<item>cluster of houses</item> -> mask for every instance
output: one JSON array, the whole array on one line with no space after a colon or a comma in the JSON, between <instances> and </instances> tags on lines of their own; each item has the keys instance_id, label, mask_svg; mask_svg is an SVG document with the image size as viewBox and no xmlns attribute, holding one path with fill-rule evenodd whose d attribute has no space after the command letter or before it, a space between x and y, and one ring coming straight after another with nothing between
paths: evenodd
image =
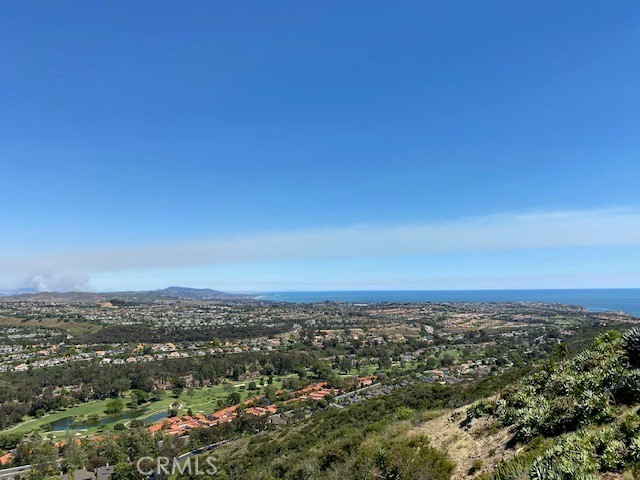
<instances>
[{"instance_id":1,"label":"cluster of houses","mask_svg":"<svg viewBox=\"0 0 640 480\"><path fill-rule=\"evenodd\" d=\"M279 409L275 404L271 404L264 396L249 398L240 404L230 406L217 411L206 416L200 413L190 416L174 417L157 422L147 428L152 433L161 432L165 434L180 436L187 435L189 431L196 428L211 427L232 421L241 414L251 415L255 417L274 416ZM339 391L327 386L325 382L318 382L294 391L292 398L284 401L282 405L289 405L293 403L308 400L319 401L331 396L335 396ZM365 377L358 380L360 385L370 385L376 377ZM281 395L286 391L278 391L275 395Z\"/></svg>"},{"instance_id":2,"label":"cluster of houses","mask_svg":"<svg viewBox=\"0 0 640 480\"><path fill-rule=\"evenodd\" d=\"M380 383L372 383L372 381L363 381L365 382L360 382L361 388L354 391L345 393L336 397L332 403L332 406L343 408L354 403L358 403L362 401L391 393L395 387L394 385L390 385L384 386ZM366 377L367 379L376 377Z\"/></svg>"},{"instance_id":3,"label":"cluster of houses","mask_svg":"<svg viewBox=\"0 0 640 480\"><path fill-rule=\"evenodd\" d=\"M21 372L33 369L48 367L70 363L88 361L97 361L102 365L121 365L129 363L142 363L166 359L185 358L210 354L240 353L251 351L270 351L292 342L283 336L272 338L263 337L227 342L215 347L206 342L190 342L183 345L175 345L171 342L148 345L148 349L141 350L145 345L110 344L106 345L74 345L75 352L69 353L64 343L54 345L42 344L26 352L22 346L6 345L0 345L0 372L9 371Z\"/></svg>"}]
</instances>

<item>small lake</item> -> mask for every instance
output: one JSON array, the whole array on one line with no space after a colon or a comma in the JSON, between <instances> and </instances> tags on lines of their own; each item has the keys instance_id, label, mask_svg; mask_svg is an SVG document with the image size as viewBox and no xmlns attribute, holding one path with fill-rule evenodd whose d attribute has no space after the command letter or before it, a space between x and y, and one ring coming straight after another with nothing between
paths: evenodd
<instances>
[{"instance_id":1,"label":"small lake","mask_svg":"<svg viewBox=\"0 0 640 480\"><path fill-rule=\"evenodd\" d=\"M144 415L148 412L145 409L141 410L137 410L129 411L114 415L102 418L94 422L87 421L83 421L80 423L74 423L76 417L70 416L65 417L50 423L51 431L64 431L72 429L81 429L89 427L104 426L141 417L147 423L154 423L164 418L168 418L168 412L158 412L152 415L146 416Z\"/></svg>"}]
</instances>

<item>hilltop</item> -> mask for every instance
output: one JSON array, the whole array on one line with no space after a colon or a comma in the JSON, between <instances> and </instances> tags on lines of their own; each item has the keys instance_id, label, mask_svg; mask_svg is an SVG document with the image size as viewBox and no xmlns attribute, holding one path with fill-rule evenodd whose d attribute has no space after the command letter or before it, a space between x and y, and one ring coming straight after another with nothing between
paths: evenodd
<instances>
[{"instance_id":1,"label":"hilltop","mask_svg":"<svg viewBox=\"0 0 640 480\"><path fill-rule=\"evenodd\" d=\"M100 293L75 291L69 292L35 292L7 294L0 296L0 301L52 302L61 303L83 303L94 304L114 300L147 302L152 301L169 301L182 300L205 301L250 301L255 299L253 295L235 294L209 289L202 289L174 286L163 289L143 291L104 292Z\"/></svg>"}]
</instances>

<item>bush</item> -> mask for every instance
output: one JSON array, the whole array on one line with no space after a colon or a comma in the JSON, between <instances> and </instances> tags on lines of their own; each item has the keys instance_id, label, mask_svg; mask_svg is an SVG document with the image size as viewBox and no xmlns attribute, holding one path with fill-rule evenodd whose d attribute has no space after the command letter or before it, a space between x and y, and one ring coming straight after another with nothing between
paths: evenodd
<instances>
[{"instance_id":1,"label":"bush","mask_svg":"<svg viewBox=\"0 0 640 480\"><path fill-rule=\"evenodd\" d=\"M634 368L640 367L640 327L636 327L628 331L624 336L624 346L630 365Z\"/></svg>"},{"instance_id":2,"label":"bush","mask_svg":"<svg viewBox=\"0 0 640 480\"><path fill-rule=\"evenodd\" d=\"M472 465L469 470L467 474L472 475L479 471L483 467L484 463L481 459L475 459L472 463Z\"/></svg>"}]
</instances>

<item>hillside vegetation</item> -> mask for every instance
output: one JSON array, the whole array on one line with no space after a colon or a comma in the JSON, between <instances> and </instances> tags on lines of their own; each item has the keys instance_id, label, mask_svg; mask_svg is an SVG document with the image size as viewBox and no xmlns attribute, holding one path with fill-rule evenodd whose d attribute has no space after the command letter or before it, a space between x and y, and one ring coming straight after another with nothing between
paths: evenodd
<instances>
[{"instance_id":1,"label":"hillside vegetation","mask_svg":"<svg viewBox=\"0 0 640 480\"><path fill-rule=\"evenodd\" d=\"M640 418L635 407L640 403L640 372L637 355L640 350L638 330L634 329L623 338L618 332L610 332L597 338L592 349L579 354L571 360L557 365L548 365L543 369L506 388L497 399L477 401L468 409L465 423L469 424L482 417L494 419L498 427L507 427L512 435L511 442L520 446L519 453L509 460L500 462L491 474L494 479L590 479L605 474L628 474L636 476L640 471Z\"/></svg>"},{"instance_id":2,"label":"hillside vegetation","mask_svg":"<svg viewBox=\"0 0 640 480\"><path fill-rule=\"evenodd\" d=\"M520 371L466 385L409 385L387 396L342 410L329 410L298 424L257 434L226 445L216 453L220 467L219 478L302 479L448 479L477 478L503 480L510 479L582 479L636 477L640 470L640 419L636 407L640 402L640 335L635 330L623 337L619 332L611 331L598 337L591 349L583 351L572 359L548 363L528 375Z\"/></svg>"}]
</instances>

